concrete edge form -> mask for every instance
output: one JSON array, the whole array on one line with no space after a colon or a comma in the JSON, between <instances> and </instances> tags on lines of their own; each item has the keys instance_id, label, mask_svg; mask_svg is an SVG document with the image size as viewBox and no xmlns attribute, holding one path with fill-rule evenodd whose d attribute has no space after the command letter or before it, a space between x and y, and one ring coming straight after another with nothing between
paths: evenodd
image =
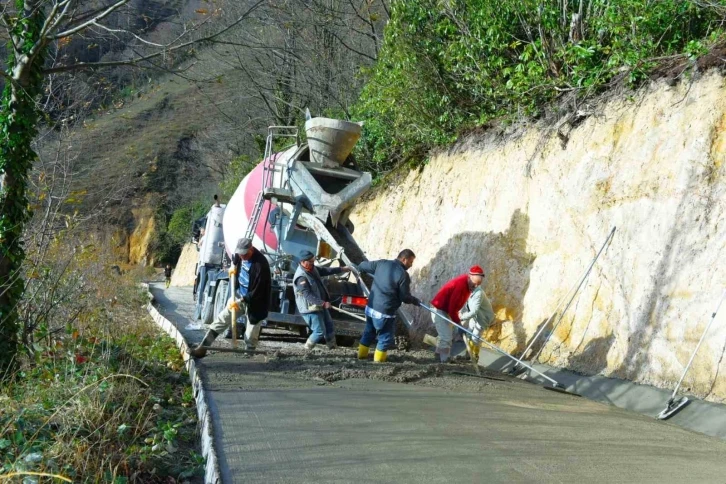
<instances>
[{"instance_id":1,"label":"concrete edge form","mask_svg":"<svg viewBox=\"0 0 726 484\"><path fill-rule=\"evenodd\" d=\"M154 299L147 282L140 285L147 291L149 298L147 305L147 310L156 324L175 340L184 360L186 368L189 374L194 394L200 427L202 454L206 459L205 470L205 484L218 484L222 482L220 476L219 460L212 432L212 418L206 393L203 387L202 381L195 362L186 351L188 346L186 341L175 325L158 312L152 303Z\"/></svg>"},{"instance_id":2,"label":"concrete edge form","mask_svg":"<svg viewBox=\"0 0 726 484\"><path fill-rule=\"evenodd\" d=\"M609 404L655 418L666 406L673 390L658 388L653 386L635 383L631 381L597 375L592 376L582 375L568 370L556 368L541 364L527 362L535 368L562 384L569 392L573 392L595 401ZM726 405L703 401L684 392L678 395L687 395L691 402L663 424L671 424L726 441ZM479 365L489 370L503 371L513 367L513 361L493 351L482 348L480 352ZM526 371L521 378L542 385L550 385L546 380L530 371Z\"/></svg>"}]
</instances>

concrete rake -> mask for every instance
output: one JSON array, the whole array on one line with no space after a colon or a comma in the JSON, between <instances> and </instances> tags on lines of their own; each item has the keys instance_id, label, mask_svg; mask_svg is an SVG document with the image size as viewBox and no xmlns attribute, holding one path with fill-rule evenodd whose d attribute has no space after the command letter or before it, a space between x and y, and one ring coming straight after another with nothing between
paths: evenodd
<instances>
[{"instance_id":1,"label":"concrete rake","mask_svg":"<svg viewBox=\"0 0 726 484\"><path fill-rule=\"evenodd\" d=\"M576 284L571 287L566 296L562 298L556 309L541 327L537 333L532 339L521 355L519 359L524 360L530 350L549 325L553 318L558 312L560 308L570 295L569 300L563 311L561 312L557 321L550 332L551 335L563 320L564 316L572 303L583 284L588 277L598 259L610 241L616 230L615 225L611 230L602 246L583 275ZM523 373L524 369L519 364L515 364L513 368L508 373L513 376ZM533 361L537 359L544 348L547 341L545 342L536 354L530 359Z\"/></svg>"},{"instance_id":2,"label":"concrete rake","mask_svg":"<svg viewBox=\"0 0 726 484\"><path fill-rule=\"evenodd\" d=\"M658 414L657 418L661 420L666 420L677 413L691 402L685 395L677 399L676 398L677 393L703 341L711 326L714 321L723 301L726 296L726 289L724 291L715 310L712 314L711 319L705 329L682 374L670 398L667 403L666 408Z\"/></svg>"}]
</instances>

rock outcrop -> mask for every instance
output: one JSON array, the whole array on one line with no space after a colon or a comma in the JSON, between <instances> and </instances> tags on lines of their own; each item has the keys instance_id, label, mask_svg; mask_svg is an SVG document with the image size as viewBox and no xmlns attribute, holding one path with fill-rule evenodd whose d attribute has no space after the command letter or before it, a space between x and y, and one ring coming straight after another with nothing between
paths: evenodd
<instances>
[{"instance_id":1,"label":"rock outcrop","mask_svg":"<svg viewBox=\"0 0 726 484\"><path fill-rule=\"evenodd\" d=\"M196 244L190 243L186 243L183 248L172 275L171 286L183 287L188 286L193 286L194 284L196 272L196 266L198 258L198 253Z\"/></svg>"}]
</instances>

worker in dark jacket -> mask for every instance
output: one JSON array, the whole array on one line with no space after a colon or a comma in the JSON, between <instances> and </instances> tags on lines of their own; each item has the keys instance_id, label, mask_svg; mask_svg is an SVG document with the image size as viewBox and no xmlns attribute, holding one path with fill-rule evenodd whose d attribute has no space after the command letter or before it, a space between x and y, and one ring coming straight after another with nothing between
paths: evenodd
<instances>
[{"instance_id":1,"label":"worker in dark jacket","mask_svg":"<svg viewBox=\"0 0 726 484\"><path fill-rule=\"evenodd\" d=\"M249 281L246 293L240 292L241 287L238 283L236 292L225 309L221 311L210 327L201 344L189 352L192 356L200 358L206 356L206 350L199 348L203 346L210 346L219 334L223 332L232 324L231 317L232 308L238 311L245 310L247 321L244 339L246 348L251 350L256 347L259 337L262 321L267 317L271 291L271 274L269 264L265 256L252 246L252 242L246 238L242 238L237 244L232 264L229 270L230 278L238 276L242 259L249 262Z\"/></svg>"},{"instance_id":2,"label":"worker in dark jacket","mask_svg":"<svg viewBox=\"0 0 726 484\"><path fill-rule=\"evenodd\" d=\"M378 340L374 356L374 362L385 362L387 357L387 350L393 345L396 319L395 313L402 303L420 305L420 300L410 294L410 278L407 271L412 266L416 255L408 248L400 252L396 260L365 261L357 267L360 272L371 274L374 280L365 310L366 318L366 325L360 340L358 352L358 359L364 359L368 357L370 347L374 339Z\"/></svg>"},{"instance_id":3,"label":"worker in dark jacket","mask_svg":"<svg viewBox=\"0 0 726 484\"><path fill-rule=\"evenodd\" d=\"M311 350L324 339L329 349L333 349L337 347L335 340L335 331L333 321L329 311L331 306L330 297L321 277L338 274L351 271L349 267L336 268L314 267L314 253L304 249L299 255L299 265L293 277L296 304L299 312L312 332L305 344L306 349Z\"/></svg>"}]
</instances>

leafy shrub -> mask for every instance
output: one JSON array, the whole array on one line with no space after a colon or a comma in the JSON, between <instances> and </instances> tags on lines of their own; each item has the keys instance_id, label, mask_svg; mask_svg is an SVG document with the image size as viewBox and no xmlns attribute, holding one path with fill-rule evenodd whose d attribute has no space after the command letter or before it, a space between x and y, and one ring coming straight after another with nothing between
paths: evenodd
<instances>
[{"instance_id":1,"label":"leafy shrub","mask_svg":"<svg viewBox=\"0 0 726 484\"><path fill-rule=\"evenodd\" d=\"M596 93L618 76L633 84L644 79L660 57L681 54L693 57L704 54L708 44L720 37L722 20L715 9L701 7L690 0L586 0L567 2L559 0L522 0L514 2L489 0L394 0L381 54L353 112L353 118L365 120L364 138L359 147L366 168L377 172L386 171L400 161L413 157L419 160L429 147L450 143L462 128L478 126L500 117L536 116L545 105L564 92L576 92L581 96Z\"/></svg>"},{"instance_id":2,"label":"leafy shrub","mask_svg":"<svg viewBox=\"0 0 726 484\"><path fill-rule=\"evenodd\" d=\"M39 258L31 245L25 266L28 287L19 309L23 325L22 339L25 351L19 359L18 370L7 378L0 392L0 478L15 475L32 479L27 473L37 472L60 475L74 482L175 482L188 479L202 471L203 459L195 452L196 420L191 391L180 353L171 339L160 334L145 310L146 296L137 285L145 270L139 267L124 273L113 264L114 257L95 237L60 231Z\"/></svg>"},{"instance_id":3,"label":"leafy shrub","mask_svg":"<svg viewBox=\"0 0 726 484\"><path fill-rule=\"evenodd\" d=\"M228 200L232 196L244 177L254 168L255 164L251 162L248 156L240 155L230 161L229 167L224 179L220 184L220 189L224 200ZM264 143L261 149L262 154L264 152Z\"/></svg>"}]
</instances>

